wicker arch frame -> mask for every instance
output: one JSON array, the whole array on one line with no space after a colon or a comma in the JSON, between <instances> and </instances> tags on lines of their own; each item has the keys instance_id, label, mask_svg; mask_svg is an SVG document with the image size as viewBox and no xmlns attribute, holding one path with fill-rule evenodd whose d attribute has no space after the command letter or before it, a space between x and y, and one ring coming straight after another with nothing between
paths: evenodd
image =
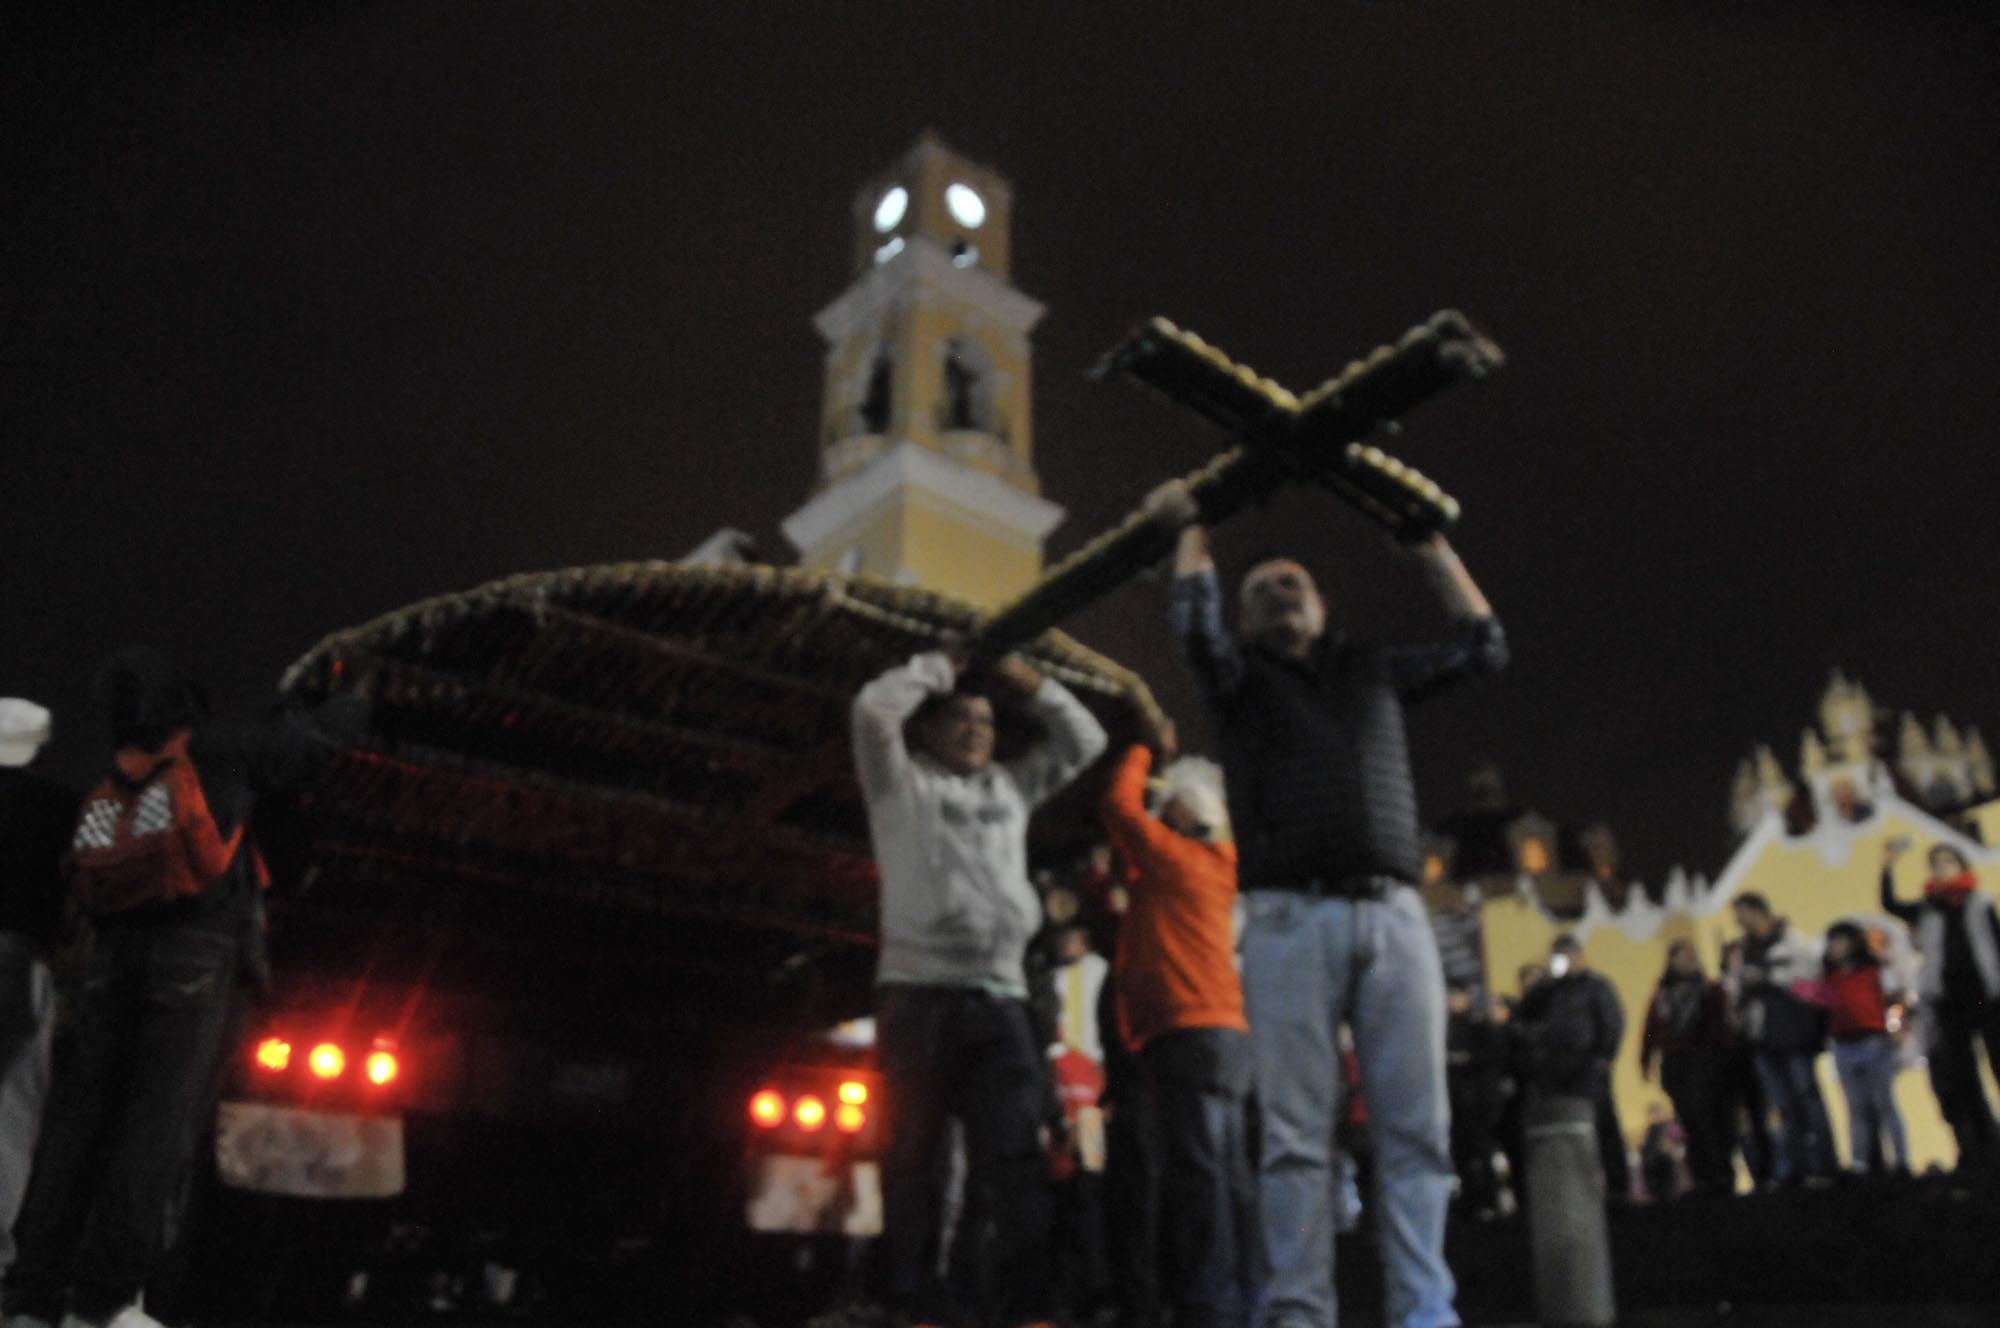
<instances>
[{"instance_id":1,"label":"wicker arch frame","mask_svg":"<svg viewBox=\"0 0 2000 1328\"><path fill-rule=\"evenodd\" d=\"M366 742L343 755L310 800L311 905L325 922L441 917L455 949L486 942L530 954L569 934L570 961L593 969L626 966L671 996L683 982L711 990L810 959L820 1015L840 1015L865 1002L875 940L876 877L848 749L848 708L855 690L885 667L914 653L975 635L986 619L972 605L935 592L796 569L644 562L521 575L412 605L321 641L287 670L280 690L301 703L356 689L371 697L376 721ZM1052 630L1024 652L1100 715L1116 742L1134 735L1158 705L1138 675ZM1036 843L1047 858L1081 850L1094 832L1097 781L1088 778L1037 817Z\"/></svg>"}]
</instances>

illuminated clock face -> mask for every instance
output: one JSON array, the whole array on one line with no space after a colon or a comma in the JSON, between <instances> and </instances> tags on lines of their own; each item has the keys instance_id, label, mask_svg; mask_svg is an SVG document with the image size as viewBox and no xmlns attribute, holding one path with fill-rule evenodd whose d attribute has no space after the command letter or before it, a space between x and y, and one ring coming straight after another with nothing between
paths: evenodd
<instances>
[{"instance_id":1,"label":"illuminated clock face","mask_svg":"<svg viewBox=\"0 0 2000 1328\"><path fill-rule=\"evenodd\" d=\"M977 191L963 183L953 183L947 188L945 196L948 209L955 220L969 229L979 227L986 218L986 204Z\"/></svg>"},{"instance_id":2,"label":"illuminated clock face","mask_svg":"<svg viewBox=\"0 0 2000 1328\"><path fill-rule=\"evenodd\" d=\"M896 186L887 191L880 200L873 216L873 224L878 233L887 233L901 222L907 211L909 196L907 190L901 186Z\"/></svg>"}]
</instances>

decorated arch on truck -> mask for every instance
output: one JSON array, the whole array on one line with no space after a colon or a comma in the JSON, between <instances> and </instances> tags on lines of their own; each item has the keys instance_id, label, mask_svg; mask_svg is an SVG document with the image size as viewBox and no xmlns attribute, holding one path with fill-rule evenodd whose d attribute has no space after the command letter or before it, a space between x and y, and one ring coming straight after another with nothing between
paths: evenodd
<instances>
[{"instance_id":1,"label":"decorated arch on truck","mask_svg":"<svg viewBox=\"0 0 2000 1328\"><path fill-rule=\"evenodd\" d=\"M581 981L699 1022L832 1021L865 1008L876 937L877 879L848 747L849 701L861 685L891 663L975 633L984 618L973 605L935 592L793 569L644 562L518 576L416 604L324 639L286 672L282 690L301 703L358 690L373 701L373 732L324 779L309 808L311 870L293 928L437 931L440 952L531 981ZM1138 676L1057 632L1043 633L1025 653L1078 694L1119 738L1156 704ZM1086 779L1038 815L1034 842L1048 855L1079 852L1093 832L1095 785Z\"/></svg>"}]
</instances>

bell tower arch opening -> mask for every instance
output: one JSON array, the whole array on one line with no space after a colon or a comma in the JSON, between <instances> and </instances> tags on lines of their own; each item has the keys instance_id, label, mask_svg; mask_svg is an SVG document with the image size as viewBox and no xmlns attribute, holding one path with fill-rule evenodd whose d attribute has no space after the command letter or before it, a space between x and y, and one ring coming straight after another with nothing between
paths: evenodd
<instances>
[{"instance_id":1,"label":"bell tower arch opening","mask_svg":"<svg viewBox=\"0 0 2000 1328\"><path fill-rule=\"evenodd\" d=\"M985 604L1000 603L1032 585L1041 572L1043 542L1065 514L1042 496L1032 460L1030 334L1044 308L1010 284L1012 185L995 171L963 156L927 131L899 161L864 184L853 199L853 281L814 321L827 347L820 471L816 492L783 525L803 565L933 587Z\"/></svg>"}]
</instances>

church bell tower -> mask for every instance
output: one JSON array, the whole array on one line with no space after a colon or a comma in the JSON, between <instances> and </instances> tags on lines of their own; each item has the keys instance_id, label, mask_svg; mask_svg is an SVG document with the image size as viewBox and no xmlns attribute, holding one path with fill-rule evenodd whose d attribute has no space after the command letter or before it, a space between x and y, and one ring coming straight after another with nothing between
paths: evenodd
<instances>
[{"instance_id":1,"label":"church bell tower","mask_svg":"<svg viewBox=\"0 0 2000 1328\"><path fill-rule=\"evenodd\" d=\"M826 344L818 489L782 526L805 567L935 588L991 607L1027 589L1041 574L1043 541L1064 517L1062 509L1041 497L1032 461L1029 335L1044 309L1009 283L1011 186L993 170L961 157L928 131L900 161L860 189L853 206L855 280L814 321Z\"/></svg>"}]
</instances>

